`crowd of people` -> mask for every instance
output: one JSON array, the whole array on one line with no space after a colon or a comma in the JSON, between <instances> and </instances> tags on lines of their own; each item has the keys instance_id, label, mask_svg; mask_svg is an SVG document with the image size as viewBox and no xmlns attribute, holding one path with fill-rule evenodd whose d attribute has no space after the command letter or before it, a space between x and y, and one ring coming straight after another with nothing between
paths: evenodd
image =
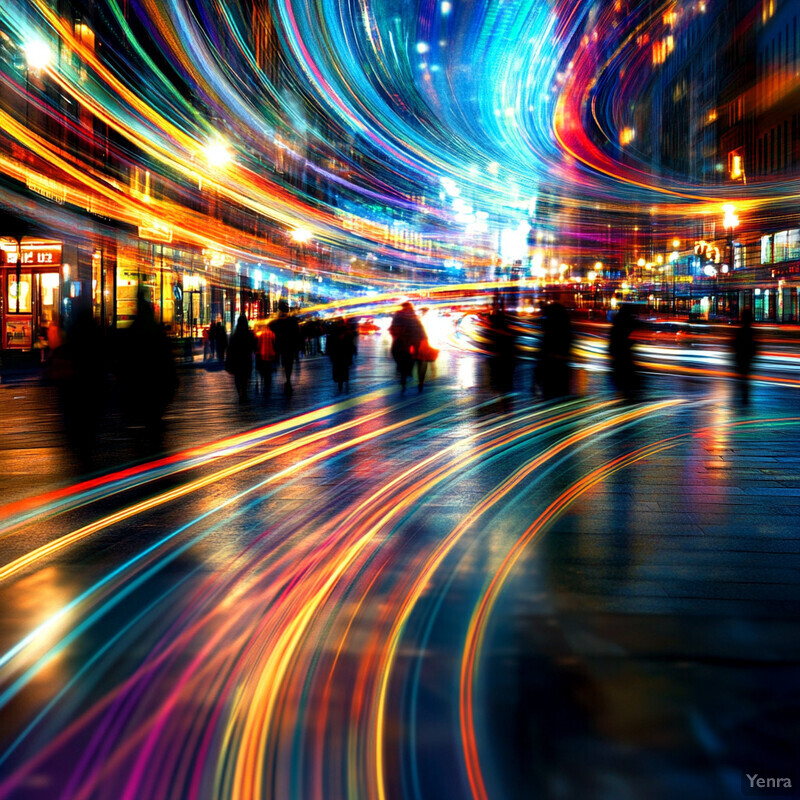
<instances>
[{"instance_id":1,"label":"crowd of people","mask_svg":"<svg viewBox=\"0 0 800 800\"><path fill-rule=\"evenodd\" d=\"M157 322L152 305L141 294L137 300L137 312L131 325L114 333L111 337L104 337L89 307L78 309L70 327L64 332L54 320L48 331L48 355L44 373L56 390L67 440L84 468L90 468L98 432L109 409L110 384L115 383L115 393L127 424L139 432L135 439L145 452L157 451L160 446L164 414L175 394L178 383L176 366L171 343L162 325Z\"/></svg>"},{"instance_id":2,"label":"crowd of people","mask_svg":"<svg viewBox=\"0 0 800 800\"><path fill-rule=\"evenodd\" d=\"M140 295L134 322L111 338L103 338L89 308L77 314L66 333L54 323L48 333L47 374L56 387L68 440L81 459L88 462L103 414L109 379L115 381L125 417L131 427L143 429L145 440L158 441L164 414L176 391L177 375L172 347L163 327L156 322L153 306ZM269 396L273 385L273 375L282 373L284 395L292 395L294 369L302 356L325 355L330 361L331 377L339 392L349 392L351 369L356 358L358 330L353 321L340 317L324 323L317 318L302 324L282 301L274 318L256 334L245 315L240 315L230 338L221 318L204 331L204 359L221 364L230 375L240 402L247 402L255 374L255 390ZM569 312L557 302L544 305L538 321L538 338L533 387L544 400L553 400L576 393L570 364L573 357L573 332ZM404 302L393 316L389 328L391 351L402 393L416 376L417 392L423 391L430 364L436 361L439 351L430 344L424 321L410 302ZM613 316L607 347L611 381L619 395L632 402L642 396L642 377L634 359L634 342L637 319L624 303ZM510 390L519 353L513 320L498 294L483 323L488 339L487 349L490 384L502 392ZM748 405L751 369L756 350L751 313L746 309L730 343L740 404Z\"/></svg>"},{"instance_id":3,"label":"crowd of people","mask_svg":"<svg viewBox=\"0 0 800 800\"><path fill-rule=\"evenodd\" d=\"M570 364L573 358L573 331L569 313L564 306L555 301L543 306L538 323L538 344L534 375L534 388L544 400L551 400L575 394L574 377ZM612 386L621 397L632 402L641 398L644 388L643 371L637 367L634 350L636 329L640 325L630 305L622 304L610 315L611 325L608 337L607 352ZM486 317L490 383L499 390L511 389L518 352L516 337L500 296L496 294L492 310ZM752 366L757 350L756 341L752 326L752 311L744 309L740 323L730 341L730 347L740 403L744 406L748 405Z\"/></svg>"},{"instance_id":4,"label":"crowd of people","mask_svg":"<svg viewBox=\"0 0 800 800\"><path fill-rule=\"evenodd\" d=\"M302 355L323 354L323 348L320 340L324 335L324 353L330 361L332 378L340 393L349 391L350 370L357 353L357 328L352 320L338 317L324 324L314 319L312 329L300 324L296 316L289 313L288 305L281 301L276 317L256 336L245 315L240 315L227 347L224 363L226 371L232 375L240 402L246 402L254 373L258 376L258 386L263 394L270 394L274 373L282 369L284 377L283 392L289 396L293 391L292 377L295 365ZM423 324L410 302L405 302L394 315L389 330L392 340L391 355L395 362L403 392L415 373L419 393L423 390L429 364L436 360L439 351L431 346ZM220 338L218 334L216 348L218 358Z\"/></svg>"}]
</instances>

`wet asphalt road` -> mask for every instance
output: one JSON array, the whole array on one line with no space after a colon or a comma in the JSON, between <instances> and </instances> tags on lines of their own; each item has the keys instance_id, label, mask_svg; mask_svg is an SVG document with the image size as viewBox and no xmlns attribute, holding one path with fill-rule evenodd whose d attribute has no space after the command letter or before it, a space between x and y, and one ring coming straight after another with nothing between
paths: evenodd
<instances>
[{"instance_id":1,"label":"wet asphalt road","mask_svg":"<svg viewBox=\"0 0 800 800\"><path fill-rule=\"evenodd\" d=\"M241 407L225 372L187 367L160 441L147 441L115 412L113 391L91 466L77 462L65 446L52 389L27 380L0 384L2 566L0 570L0 797L49 798L562 798L741 797L743 774L794 775L798 737L800 431L796 388L757 384L749 410L736 409L731 383L718 378L653 375L641 403L623 405L609 392L602 372L580 373L575 382L583 394L562 403L543 403L531 394L531 367L519 367L514 392L499 394L485 385L482 361L473 354L445 348L425 392L399 392L383 339L362 340L348 395L338 395L324 358L303 362L290 400L276 386Z\"/></svg>"}]
</instances>

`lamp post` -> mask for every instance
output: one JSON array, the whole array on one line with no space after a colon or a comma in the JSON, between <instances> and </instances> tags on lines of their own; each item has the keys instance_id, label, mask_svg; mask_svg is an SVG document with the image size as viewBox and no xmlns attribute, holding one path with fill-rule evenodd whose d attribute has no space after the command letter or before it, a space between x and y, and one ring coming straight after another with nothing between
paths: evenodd
<instances>
[{"instance_id":1,"label":"lamp post","mask_svg":"<svg viewBox=\"0 0 800 800\"><path fill-rule=\"evenodd\" d=\"M602 272L603 266L602 262L598 261L594 263L594 269L589 272L587 277L592 285L593 303L593 311L596 311L598 306L598 295L599 287L598 280L602 280Z\"/></svg>"},{"instance_id":2,"label":"lamp post","mask_svg":"<svg viewBox=\"0 0 800 800\"><path fill-rule=\"evenodd\" d=\"M26 65L26 129L30 128L29 112L30 110L30 81L32 71L35 78L39 79L42 72L46 71L51 61L51 52L47 43L40 39L33 39L25 45L24 50Z\"/></svg>"},{"instance_id":3,"label":"lamp post","mask_svg":"<svg viewBox=\"0 0 800 800\"><path fill-rule=\"evenodd\" d=\"M671 302L673 316L677 315L676 287L677 281L677 269L680 256L679 250L681 246L681 240L676 238L672 240L672 247L673 249L669 260L671 268L672 278L672 304Z\"/></svg>"},{"instance_id":4,"label":"lamp post","mask_svg":"<svg viewBox=\"0 0 800 800\"><path fill-rule=\"evenodd\" d=\"M736 213L736 207L732 204L728 204L723 205L722 209L724 213L723 222L723 226L726 231L728 243L729 261L729 271L733 272L734 266L734 249L733 240L734 232L739 224L739 219Z\"/></svg>"}]
</instances>

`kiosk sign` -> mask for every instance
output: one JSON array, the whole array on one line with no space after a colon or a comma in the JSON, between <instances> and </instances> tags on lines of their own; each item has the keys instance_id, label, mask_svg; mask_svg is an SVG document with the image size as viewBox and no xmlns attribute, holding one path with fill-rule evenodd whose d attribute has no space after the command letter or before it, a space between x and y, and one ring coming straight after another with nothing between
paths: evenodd
<instances>
[{"instance_id":1,"label":"kiosk sign","mask_svg":"<svg viewBox=\"0 0 800 800\"><path fill-rule=\"evenodd\" d=\"M27 266L40 266L44 267L61 265L62 244L27 244L23 243L20 252L15 244L2 243L0 247L2 254L2 263L6 266L16 266L21 254L21 264Z\"/></svg>"}]
</instances>

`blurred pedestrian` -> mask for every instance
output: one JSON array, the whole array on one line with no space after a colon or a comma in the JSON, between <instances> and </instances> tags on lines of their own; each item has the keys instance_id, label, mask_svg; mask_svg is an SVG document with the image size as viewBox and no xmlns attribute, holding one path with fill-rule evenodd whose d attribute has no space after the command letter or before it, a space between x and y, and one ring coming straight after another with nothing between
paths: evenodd
<instances>
[{"instance_id":1,"label":"blurred pedestrian","mask_svg":"<svg viewBox=\"0 0 800 800\"><path fill-rule=\"evenodd\" d=\"M635 319L631 308L627 305L623 304L617 312L613 320L610 334L608 351L611 359L612 371L612 380L617 390L628 400L634 400L640 387L640 381L634 364L632 335L635 327Z\"/></svg>"},{"instance_id":2,"label":"blurred pedestrian","mask_svg":"<svg viewBox=\"0 0 800 800\"><path fill-rule=\"evenodd\" d=\"M355 339L352 329L343 318L337 318L327 336L326 341L326 352L331 362L333 379L337 384L340 393L344 386L349 393L349 372L356 350Z\"/></svg>"},{"instance_id":3,"label":"blurred pedestrian","mask_svg":"<svg viewBox=\"0 0 800 800\"><path fill-rule=\"evenodd\" d=\"M284 300L279 300L279 316L270 322L270 326L276 337L275 347L285 374L285 381L284 390L286 394L291 394L293 390L291 379L295 360L298 356L302 342L299 325L297 319L289 313L288 303Z\"/></svg>"},{"instance_id":4,"label":"blurred pedestrian","mask_svg":"<svg viewBox=\"0 0 800 800\"><path fill-rule=\"evenodd\" d=\"M395 361L400 375L402 389L405 390L407 381L412 374L420 344L426 337L425 331L410 302L406 301L394 315L389 330L392 339L391 354ZM424 373L419 384L420 390L424 381Z\"/></svg>"},{"instance_id":5,"label":"blurred pedestrian","mask_svg":"<svg viewBox=\"0 0 800 800\"><path fill-rule=\"evenodd\" d=\"M57 315L54 315L49 322L47 330L47 345L44 351L44 361L46 366L56 349L63 345L65 336L58 319Z\"/></svg>"},{"instance_id":6,"label":"blurred pedestrian","mask_svg":"<svg viewBox=\"0 0 800 800\"><path fill-rule=\"evenodd\" d=\"M171 345L163 327L156 322L154 308L140 292L137 301L137 313L130 327L121 332L118 351L118 374L123 398L130 423L135 426L144 426L147 433L157 441L161 432L163 416L176 391L177 385L177 375Z\"/></svg>"},{"instance_id":7,"label":"blurred pedestrian","mask_svg":"<svg viewBox=\"0 0 800 800\"><path fill-rule=\"evenodd\" d=\"M535 373L535 379L545 400L568 396L570 392L570 362L572 343L572 327L566 307L555 302L546 304L542 311L540 344Z\"/></svg>"},{"instance_id":8,"label":"blurred pedestrian","mask_svg":"<svg viewBox=\"0 0 800 800\"><path fill-rule=\"evenodd\" d=\"M743 309L741 316L741 323L734 336L732 341L741 406L749 405L749 394L752 364L757 351L755 338L752 326L753 317L751 309Z\"/></svg>"},{"instance_id":9,"label":"blurred pedestrian","mask_svg":"<svg viewBox=\"0 0 800 800\"><path fill-rule=\"evenodd\" d=\"M422 392L429 365L435 362L439 354L439 350L431 346L426 335L421 341L416 352L416 363L418 382L418 391Z\"/></svg>"},{"instance_id":10,"label":"blurred pedestrian","mask_svg":"<svg viewBox=\"0 0 800 800\"><path fill-rule=\"evenodd\" d=\"M256 352L256 370L261 375L262 381L262 388L265 394L270 391L272 382L272 375L274 370L277 357L276 346L276 338L275 334L271 328L267 326L258 336Z\"/></svg>"},{"instance_id":11,"label":"blurred pedestrian","mask_svg":"<svg viewBox=\"0 0 800 800\"><path fill-rule=\"evenodd\" d=\"M300 326L303 350L304 356L312 356L320 354L320 338L322 334L322 328L321 323L317 318L313 318L306 321Z\"/></svg>"},{"instance_id":12,"label":"blurred pedestrian","mask_svg":"<svg viewBox=\"0 0 800 800\"><path fill-rule=\"evenodd\" d=\"M490 361L489 365L491 386L504 391L510 390L513 385L513 375L516 358L516 344L514 332L511 328L500 293L496 290L494 298L492 312L488 319L488 327L490 355Z\"/></svg>"},{"instance_id":13,"label":"blurred pedestrian","mask_svg":"<svg viewBox=\"0 0 800 800\"><path fill-rule=\"evenodd\" d=\"M225 369L233 375L236 388L240 403L246 401L249 384L253 369L254 354L256 350L256 338L249 326L247 318L244 314L240 314L234 331L229 342L225 364Z\"/></svg>"},{"instance_id":14,"label":"blurred pedestrian","mask_svg":"<svg viewBox=\"0 0 800 800\"><path fill-rule=\"evenodd\" d=\"M211 323L203 328L202 332L203 352L203 360L206 361L211 357L213 357L211 345L212 338L211 334L212 328Z\"/></svg>"},{"instance_id":15,"label":"blurred pedestrian","mask_svg":"<svg viewBox=\"0 0 800 800\"><path fill-rule=\"evenodd\" d=\"M90 308L84 307L78 311L61 344L56 343L49 357L48 374L56 385L67 440L71 449L76 455L83 471L87 472L91 470L97 432L105 409L108 372L107 353L100 329L94 319Z\"/></svg>"},{"instance_id":16,"label":"blurred pedestrian","mask_svg":"<svg viewBox=\"0 0 800 800\"><path fill-rule=\"evenodd\" d=\"M225 364L226 355L228 344L228 337L225 325L220 317L213 327L213 337L216 354L218 360L221 364Z\"/></svg>"}]
</instances>

